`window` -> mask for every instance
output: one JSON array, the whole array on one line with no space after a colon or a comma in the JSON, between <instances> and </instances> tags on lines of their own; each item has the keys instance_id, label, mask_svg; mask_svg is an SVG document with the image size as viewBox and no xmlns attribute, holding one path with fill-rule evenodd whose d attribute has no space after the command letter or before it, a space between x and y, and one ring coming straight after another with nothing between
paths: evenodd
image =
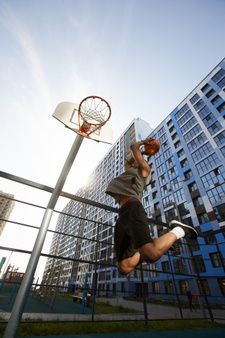
<instances>
[{"instance_id":1,"label":"window","mask_svg":"<svg viewBox=\"0 0 225 338\"><path fill-rule=\"evenodd\" d=\"M203 256L192 256L191 258L193 269L194 267L194 272L197 273L197 272L202 273L200 272L205 272L206 270L203 258L201 257Z\"/></svg>"},{"instance_id":2,"label":"window","mask_svg":"<svg viewBox=\"0 0 225 338\"><path fill-rule=\"evenodd\" d=\"M218 221L218 222L222 222L225 221L225 204L222 204L214 208L214 211L216 215L216 217ZM225 238L225 234L224 232L224 236Z\"/></svg>"},{"instance_id":3,"label":"window","mask_svg":"<svg viewBox=\"0 0 225 338\"><path fill-rule=\"evenodd\" d=\"M221 88L223 88L225 85L225 76L222 80L217 83L217 85Z\"/></svg>"},{"instance_id":4,"label":"window","mask_svg":"<svg viewBox=\"0 0 225 338\"><path fill-rule=\"evenodd\" d=\"M213 90L212 88L206 95L207 98L210 98L215 92L214 88Z\"/></svg>"},{"instance_id":5,"label":"window","mask_svg":"<svg viewBox=\"0 0 225 338\"><path fill-rule=\"evenodd\" d=\"M200 247L197 239L193 239L195 240L190 240L190 244L192 251L196 251L200 250Z\"/></svg>"},{"instance_id":6,"label":"window","mask_svg":"<svg viewBox=\"0 0 225 338\"><path fill-rule=\"evenodd\" d=\"M216 83L218 83L225 75L225 71L222 67L212 78L212 80Z\"/></svg>"},{"instance_id":7,"label":"window","mask_svg":"<svg viewBox=\"0 0 225 338\"><path fill-rule=\"evenodd\" d=\"M184 115L189 109L189 108L188 104L186 104L177 112L176 116L177 120L181 118L180 117Z\"/></svg>"},{"instance_id":8,"label":"window","mask_svg":"<svg viewBox=\"0 0 225 338\"><path fill-rule=\"evenodd\" d=\"M172 120L171 119L167 122L167 126L170 127L172 126Z\"/></svg>"},{"instance_id":9,"label":"window","mask_svg":"<svg viewBox=\"0 0 225 338\"><path fill-rule=\"evenodd\" d=\"M179 281L179 285L180 293L182 294L186 294L186 292L189 288L190 290L189 285L189 284L187 280L181 280Z\"/></svg>"},{"instance_id":10,"label":"window","mask_svg":"<svg viewBox=\"0 0 225 338\"><path fill-rule=\"evenodd\" d=\"M201 145L207 140L206 136L202 131L202 133L198 135L198 136L193 139L188 143L188 147L189 151L191 151L197 148Z\"/></svg>"},{"instance_id":11,"label":"window","mask_svg":"<svg viewBox=\"0 0 225 338\"><path fill-rule=\"evenodd\" d=\"M208 223L209 222L209 218L207 213L202 213L197 215L199 223L201 224Z\"/></svg>"},{"instance_id":12,"label":"window","mask_svg":"<svg viewBox=\"0 0 225 338\"><path fill-rule=\"evenodd\" d=\"M216 96L215 97L215 98L211 100L211 103L214 105L220 101L221 99L222 98L218 95Z\"/></svg>"},{"instance_id":13,"label":"window","mask_svg":"<svg viewBox=\"0 0 225 338\"><path fill-rule=\"evenodd\" d=\"M197 121L195 117L194 116L189 120L180 128L182 133L183 134L193 127L196 123L197 125Z\"/></svg>"},{"instance_id":14,"label":"window","mask_svg":"<svg viewBox=\"0 0 225 338\"><path fill-rule=\"evenodd\" d=\"M213 252L215 253L211 253L209 254L211 262L212 262L213 267L221 267L222 265L221 258L219 252Z\"/></svg>"},{"instance_id":15,"label":"window","mask_svg":"<svg viewBox=\"0 0 225 338\"><path fill-rule=\"evenodd\" d=\"M160 206L159 202L158 202L154 204L154 211L156 212L158 209L160 212Z\"/></svg>"},{"instance_id":16,"label":"window","mask_svg":"<svg viewBox=\"0 0 225 338\"><path fill-rule=\"evenodd\" d=\"M210 112L209 108L206 106L205 107L201 109L198 113L201 118L202 119L207 116Z\"/></svg>"},{"instance_id":17,"label":"window","mask_svg":"<svg viewBox=\"0 0 225 338\"><path fill-rule=\"evenodd\" d=\"M217 145L219 146L224 144L225 142L225 131L222 131L221 133L214 137L214 139Z\"/></svg>"},{"instance_id":18,"label":"window","mask_svg":"<svg viewBox=\"0 0 225 338\"><path fill-rule=\"evenodd\" d=\"M205 104L203 100L201 99L194 105L194 108L197 112L198 111L205 106Z\"/></svg>"},{"instance_id":19,"label":"window","mask_svg":"<svg viewBox=\"0 0 225 338\"><path fill-rule=\"evenodd\" d=\"M204 232L204 237L206 245L207 244L214 244L216 242L215 237L215 236L212 231L207 231L209 232Z\"/></svg>"},{"instance_id":20,"label":"window","mask_svg":"<svg viewBox=\"0 0 225 338\"><path fill-rule=\"evenodd\" d=\"M189 183L188 188L190 192L194 192L194 191L198 190L198 188L196 184L196 182L194 182L190 184Z\"/></svg>"},{"instance_id":21,"label":"window","mask_svg":"<svg viewBox=\"0 0 225 338\"><path fill-rule=\"evenodd\" d=\"M184 138L185 142L189 142L191 140L198 134L202 131L202 129L198 123L197 125L196 125L189 131L184 135Z\"/></svg>"},{"instance_id":22,"label":"window","mask_svg":"<svg viewBox=\"0 0 225 338\"><path fill-rule=\"evenodd\" d=\"M217 166L220 161L219 160L216 154L217 153L213 153L207 157L197 164L196 163L196 167L200 175L207 171L208 171L212 168Z\"/></svg>"},{"instance_id":23,"label":"window","mask_svg":"<svg viewBox=\"0 0 225 338\"><path fill-rule=\"evenodd\" d=\"M173 285L172 281L166 281L165 283L164 281L165 293L169 294L173 294Z\"/></svg>"},{"instance_id":24,"label":"window","mask_svg":"<svg viewBox=\"0 0 225 338\"><path fill-rule=\"evenodd\" d=\"M208 142L206 143L200 147L190 155L192 156L194 162L196 163L203 159L205 157L209 156L210 153L212 153L213 149L211 144Z\"/></svg>"},{"instance_id":25,"label":"window","mask_svg":"<svg viewBox=\"0 0 225 338\"><path fill-rule=\"evenodd\" d=\"M199 288L201 291L201 293L208 295L210 294L210 290L209 288L208 281L205 279L201 279L199 280L198 281Z\"/></svg>"},{"instance_id":26,"label":"window","mask_svg":"<svg viewBox=\"0 0 225 338\"><path fill-rule=\"evenodd\" d=\"M221 292L225 297L225 278L218 278L218 283L220 287L221 291Z\"/></svg>"},{"instance_id":27,"label":"window","mask_svg":"<svg viewBox=\"0 0 225 338\"><path fill-rule=\"evenodd\" d=\"M200 99L199 95L196 93L190 100L191 103L194 104Z\"/></svg>"},{"instance_id":28,"label":"window","mask_svg":"<svg viewBox=\"0 0 225 338\"><path fill-rule=\"evenodd\" d=\"M201 89L202 92L205 93L210 89L210 86L207 82Z\"/></svg>"},{"instance_id":29,"label":"window","mask_svg":"<svg viewBox=\"0 0 225 338\"><path fill-rule=\"evenodd\" d=\"M182 258L177 258L179 259L175 259L173 262L174 269L175 273L185 273L187 272L186 263L185 265L185 260Z\"/></svg>"},{"instance_id":30,"label":"window","mask_svg":"<svg viewBox=\"0 0 225 338\"><path fill-rule=\"evenodd\" d=\"M184 171L184 176L186 180L190 179L193 175L192 176L192 172L193 171L189 170L185 172Z\"/></svg>"},{"instance_id":31,"label":"window","mask_svg":"<svg viewBox=\"0 0 225 338\"><path fill-rule=\"evenodd\" d=\"M215 116L211 113L209 113L203 120L204 123L207 128L214 122L216 121L216 120Z\"/></svg>"},{"instance_id":32,"label":"window","mask_svg":"<svg viewBox=\"0 0 225 338\"><path fill-rule=\"evenodd\" d=\"M177 136L177 133L175 133L171 136L172 140L175 140Z\"/></svg>"},{"instance_id":33,"label":"window","mask_svg":"<svg viewBox=\"0 0 225 338\"><path fill-rule=\"evenodd\" d=\"M152 282L152 292L155 293L160 293L160 286L159 282Z\"/></svg>"},{"instance_id":34,"label":"window","mask_svg":"<svg viewBox=\"0 0 225 338\"><path fill-rule=\"evenodd\" d=\"M225 110L225 102L223 102L223 103L219 105L216 109L217 109L219 113L223 113Z\"/></svg>"},{"instance_id":35,"label":"window","mask_svg":"<svg viewBox=\"0 0 225 338\"><path fill-rule=\"evenodd\" d=\"M170 268L169 263L170 262L166 261L161 263L162 265L162 271L165 272L170 272Z\"/></svg>"},{"instance_id":36,"label":"window","mask_svg":"<svg viewBox=\"0 0 225 338\"><path fill-rule=\"evenodd\" d=\"M185 155L185 153L183 149L181 149L177 154L179 158Z\"/></svg>"},{"instance_id":37,"label":"window","mask_svg":"<svg viewBox=\"0 0 225 338\"><path fill-rule=\"evenodd\" d=\"M192 202L193 200L193 204L196 208L197 207L201 205L204 205L202 198L200 196L198 197L193 199Z\"/></svg>"},{"instance_id":38,"label":"window","mask_svg":"<svg viewBox=\"0 0 225 338\"><path fill-rule=\"evenodd\" d=\"M180 145L181 147L181 143L182 142L178 141L174 144L176 150Z\"/></svg>"},{"instance_id":39,"label":"window","mask_svg":"<svg viewBox=\"0 0 225 338\"><path fill-rule=\"evenodd\" d=\"M221 124L217 121L211 125L208 129L208 130L212 136L213 135L216 134L216 133L222 129L222 128Z\"/></svg>"},{"instance_id":40,"label":"window","mask_svg":"<svg viewBox=\"0 0 225 338\"><path fill-rule=\"evenodd\" d=\"M188 121L193 115L194 114L190 111L192 110L188 110L185 114L185 115L182 116L177 122L179 126L180 127Z\"/></svg>"},{"instance_id":41,"label":"window","mask_svg":"<svg viewBox=\"0 0 225 338\"><path fill-rule=\"evenodd\" d=\"M180 162L182 168L186 168L184 167L188 166L188 162L187 159L185 159Z\"/></svg>"}]
</instances>

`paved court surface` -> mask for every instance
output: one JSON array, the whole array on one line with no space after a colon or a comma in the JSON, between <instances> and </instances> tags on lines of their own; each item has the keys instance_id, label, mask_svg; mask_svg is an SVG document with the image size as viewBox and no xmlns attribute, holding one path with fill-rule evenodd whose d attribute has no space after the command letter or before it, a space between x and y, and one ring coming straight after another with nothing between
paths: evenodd
<instances>
[{"instance_id":1,"label":"paved court surface","mask_svg":"<svg viewBox=\"0 0 225 338\"><path fill-rule=\"evenodd\" d=\"M197 336L199 338L213 338L211 337L220 338L225 338L225 328L212 328L210 329L194 329L186 330L188 329L180 330L170 330L162 331L150 330L146 332L121 332L94 334L65 335L37 336L31 336L25 338L115 338L113 337L120 338L174 338L174 337L178 338L182 337L183 338L192 338Z\"/></svg>"}]
</instances>

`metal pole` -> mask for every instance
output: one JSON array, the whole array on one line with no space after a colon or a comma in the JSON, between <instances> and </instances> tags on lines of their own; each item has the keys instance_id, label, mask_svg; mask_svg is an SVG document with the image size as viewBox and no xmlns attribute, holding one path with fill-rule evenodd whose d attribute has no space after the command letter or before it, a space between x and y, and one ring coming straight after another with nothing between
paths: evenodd
<instances>
[{"instance_id":1,"label":"metal pole","mask_svg":"<svg viewBox=\"0 0 225 338\"><path fill-rule=\"evenodd\" d=\"M80 147L83 140L83 136L77 135L72 146L70 151L51 196L42 220L42 221L31 255L27 266L26 271L19 290L12 310L11 315L4 334L3 338L15 338L16 331L22 316L28 294L33 281L34 274L36 269L41 252L54 209L65 182L68 174L76 157L78 151Z\"/></svg>"},{"instance_id":2,"label":"metal pole","mask_svg":"<svg viewBox=\"0 0 225 338\"><path fill-rule=\"evenodd\" d=\"M148 313L147 306L146 295L147 297L144 287L144 279L143 268L142 264L140 265L141 279L142 290L143 306L144 310L145 324L147 327L148 323Z\"/></svg>"}]
</instances>

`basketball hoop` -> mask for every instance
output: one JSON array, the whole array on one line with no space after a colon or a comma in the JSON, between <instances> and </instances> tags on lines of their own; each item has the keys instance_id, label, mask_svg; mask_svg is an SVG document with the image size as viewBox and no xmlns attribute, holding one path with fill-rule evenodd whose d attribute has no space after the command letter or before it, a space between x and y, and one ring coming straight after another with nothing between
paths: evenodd
<instances>
[{"instance_id":1,"label":"basketball hoop","mask_svg":"<svg viewBox=\"0 0 225 338\"><path fill-rule=\"evenodd\" d=\"M109 119L111 115L111 108L107 101L102 98L98 96L88 96L80 102L78 110L78 115L79 133L84 136L86 136L86 137L100 129Z\"/></svg>"}]
</instances>

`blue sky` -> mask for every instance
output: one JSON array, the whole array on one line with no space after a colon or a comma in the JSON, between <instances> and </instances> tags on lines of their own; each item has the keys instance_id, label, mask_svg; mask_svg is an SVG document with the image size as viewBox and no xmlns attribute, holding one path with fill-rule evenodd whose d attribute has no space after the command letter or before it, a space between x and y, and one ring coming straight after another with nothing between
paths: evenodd
<instances>
[{"instance_id":1,"label":"blue sky","mask_svg":"<svg viewBox=\"0 0 225 338\"><path fill-rule=\"evenodd\" d=\"M54 186L73 141L75 134L65 128L51 116L58 103L64 101L79 102L88 95L99 95L108 100L112 108L111 124L114 132L115 141L134 117L140 117L149 122L154 129L221 60L225 55L224 37L225 33L225 1L219 0L63 0L0 0L0 80L1 128L0 138L1 144L1 170L48 185ZM85 140L82 145L64 189L73 193L82 184L109 148L108 146ZM13 194L18 198L24 199L31 196L30 190L24 190L1 179L0 189ZM48 196L42 199L43 204L47 203Z\"/></svg>"}]
</instances>

